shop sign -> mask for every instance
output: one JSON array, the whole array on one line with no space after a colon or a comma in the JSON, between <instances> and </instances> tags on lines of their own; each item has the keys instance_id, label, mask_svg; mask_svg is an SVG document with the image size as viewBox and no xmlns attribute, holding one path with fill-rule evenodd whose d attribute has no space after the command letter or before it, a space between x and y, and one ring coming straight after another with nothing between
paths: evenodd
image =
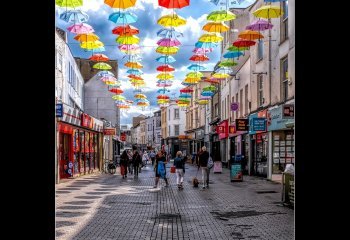
<instances>
[{"instance_id":1,"label":"shop sign","mask_svg":"<svg viewBox=\"0 0 350 240\"><path fill-rule=\"evenodd\" d=\"M266 118L253 118L252 121L252 125L253 125L252 127L253 131L266 131Z\"/></svg>"},{"instance_id":2,"label":"shop sign","mask_svg":"<svg viewBox=\"0 0 350 240\"><path fill-rule=\"evenodd\" d=\"M263 110L257 113L252 113L254 114L249 115L249 132L250 136L252 134L260 133L258 132L264 132L262 131L258 131L254 130L253 125L253 119L256 118L261 118L266 119L267 115L267 109ZM265 124L265 130L263 131L266 131L266 121Z\"/></svg>"},{"instance_id":3,"label":"shop sign","mask_svg":"<svg viewBox=\"0 0 350 240\"><path fill-rule=\"evenodd\" d=\"M202 129L198 130L196 132L196 139L203 139L204 137L204 130Z\"/></svg>"},{"instance_id":4,"label":"shop sign","mask_svg":"<svg viewBox=\"0 0 350 240\"><path fill-rule=\"evenodd\" d=\"M292 104L288 104L287 106L287 104L283 106L283 118L287 118L286 119L290 118L294 118L294 105Z\"/></svg>"},{"instance_id":5,"label":"shop sign","mask_svg":"<svg viewBox=\"0 0 350 240\"><path fill-rule=\"evenodd\" d=\"M103 134L106 135L116 135L116 129L114 128L104 128L103 130Z\"/></svg>"},{"instance_id":6,"label":"shop sign","mask_svg":"<svg viewBox=\"0 0 350 240\"><path fill-rule=\"evenodd\" d=\"M63 117L63 104L61 103L57 104L56 105L56 117Z\"/></svg>"},{"instance_id":7,"label":"shop sign","mask_svg":"<svg viewBox=\"0 0 350 240\"><path fill-rule=\"evenodd\" d=\"M283 117L283 108L281 105L276 108L269 110L270 119L270 123L268 126L268 131L272 131L276 130L287 129L286 124L288 121L293 123L294 121L294 117L292 120Z\"/></svg>"},{"instance_id":8,"label":"shop sign","mask_svg":"<svg viewBox=\"0 0 350 240\"><path fill-rule=\"evenodd\" d=\"M228 137L228 120L225 120L221 122L217 127L217 132L219 136L219 138L220 140Z\"/></svg>"},{"instance_id":9,"label":"shop sign","mask_svg":"<svg viewBox=\"0 0 350 240\"><path fill-rule=\"evenodd\" d=\"M231 103L231 111L237 111L239 107L239 104L237 103Z\"/></svg>"},{"instance_id":10,"label":"shop sign","mask_svg":"<svg viewBox=\"0 0 350 240\"><path fill-rule=\"evenodd\" d=\"M185 135L178 135L178 139L183 140L183 139L187 139L187 136Z\"/></svg>"},{"instance_id":11,"label":"shop sign","mask_svg":"<svg viewBox=\"0 0 350 240\"><path fill-rule=\"evenodd\" d=\"M229 134L233 134L236 133L236 127L232 125L230 126L229 127Z\"/></svg>"},{"instance_id":12,"label":"shop sign","mask_svg":"<svg viewBox=\"0 0 350 240\"><path fill-rule=\"evenodd\" d=\"M62 106L62 116L59 120L63 122L65 122L73 125L80 126L81 124L81 113L78 109L71 107L67 105L65 105L64 108ZM56 109L56 113L57 115L57 111Z\"/></svg>"},{"instance_id":13,"label":"shop sign","mask_svg":"<svg viewBox=\"0 0 350 240\"><path fill-rule=\"evenodd\" d=\"M89 128L92 128L93 126L93 121L92 117L87 114L83 113L82 112L81 119L81 126Z\"/></svg>"},{"instance_id":14,"label":"shop sign","mask_svg":"<svg viewBox=\"0 0 350 240\"><path fill-rule=\"evenodd\" d=\"M236 119L236 130L239 131L248 131L249 129L249 124L248 126L249 122L248 119Z\"/></svg>"},{"instance_id":15,"label":"shop sign","mask_svg":"<svg viewBox=\"0 0 350 240\"><path fill-rule=\"evenodd\" d=\"M124 133L122 133L120 137L121 142L122 141L126 141L126 134Z\"/></svg>"}]
</instances>

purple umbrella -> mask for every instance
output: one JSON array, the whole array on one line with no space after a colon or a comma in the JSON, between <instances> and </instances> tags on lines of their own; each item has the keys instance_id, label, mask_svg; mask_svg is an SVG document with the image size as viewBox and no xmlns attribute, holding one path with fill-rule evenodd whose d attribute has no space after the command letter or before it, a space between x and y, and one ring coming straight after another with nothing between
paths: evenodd
<instances>
[{"instance_id":1,"label":"purple umbrella","mask_svg":"<svg viewBox=\"0 0 350 240\"><path fill-rule=\"evenodd\" d=\"M260 31L258 32L270 29L272 29L273 25L267 21L265 20L258 20L256 21L255 21L247 26L246 27L247 30Z\"/></svg>"},{"instance_id":2,"label":"purple umbrella","mask_svg":"<svg viewBox=\"0 0 350 240\"><path fill-rule=\"evenodd\" d=\"M156 43L160 46L163 46L168 47L177 46L181 45L181 42L176 39L164 38L162 39L161 39Z\"/></svg>"},{"instance_id":3,"label":"purple umbrella","mask_svg":"<svg viewBox=\"0 0 350 240\"><path fill-rule=\"evenodd\" d=\"M208 53L213 51L213 48L196 48L191 52L194 52L196 54L203 54Z\"/></svg>"},{"instance_id":4,"label":"purple umbrella","mask_svg":"<svg viewBox=\"0 0 350 240\"><path fill-rule=\"evenodd\" d=\"M80 34L85 34L94 32L94 29L89 25L85 23L79 23L68 27L67 30L73 33Z\"/></svg>"}]
</instances>

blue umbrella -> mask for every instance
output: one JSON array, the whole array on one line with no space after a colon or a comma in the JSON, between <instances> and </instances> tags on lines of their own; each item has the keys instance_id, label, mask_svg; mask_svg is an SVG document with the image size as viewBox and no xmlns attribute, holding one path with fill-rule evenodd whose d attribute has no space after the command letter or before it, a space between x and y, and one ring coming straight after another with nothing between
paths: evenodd
<instances>
[{"instance_id":1,"label":"blue umbrella","mask_svg":"<svg viewBox=\"0 0 350 240\"><path fill-rule=\"evenodd\" d=\"M191 83L181 82L182 85L187 86L196 85L196 83Z\"/></svg>"},{"instance_id":2,"label":"blue umbrella","mask_svg":"<svg viewBox=\"0 0 350 240\"><path fill-rule=\"evenodd\" d=\"M59 15L60 19L68 23L80 23L87 22L89 18L89 16L84 12L80 10L69 10Z\"/></svg>"},{"instance_id":3,"label":"blue umbrella","mask_svg":"<svg viewBox=\"0 0 350 240\"><path fill-rule=\"evenodd\" d=\"M196 43L195 46L197 48L210 48L217 47L218 45L218 44L210 42L200 42L200 41Z\"/></svg>"},{"instance_id":4,"label":"blue umbrella","mask_svg":"<svg viewBox=\"0 0 350 240\"><path fill-rule=\"evenodd\" d=\"M93 53L100 52L102 52L106 51L104 47L99 47L101 48L89 49L83 49L87 52L90 51Z\"/></svg>"},{"instance_id":5,"label":"blue umbrella","mask_svg":"<svg viewBox=\"0 0 350 240\"><path fill-rule=\"evenodd\" d=\"M216 5L218 5L222 7L226 7L231 9L244 9L248 7L253 4L257 0L238 0L234 1L220 0L209 0L212 2ZM228 1L228 6L227 4Z\"/></svg>"},{"instance_id":6,"label":"blue umbrella","mask_svg":"<svg viewBox=\"0 0 350 240\"><path fill-rule=\"evenodd\" d=\"M201 95L206 97L209 96L210 96L210 97L214 95L214 93L210 91L203 91L201 94Z\"/></svg>"},{"instance_id":7,"label":"blue umbrella","mask_svg":"<svg viewBox=\"0 0 350 240\"><path fill-rule=\"evenodd\" d=\"M197 64L193 64L191 65L186 69L197 71L201 71L206 69L206 68Z\"/></svg>"},{"instance_id":8,"label":"blue umbrella","mask_svg":"<svg viewBox=\"0 0 350 240\"><path fill-rule=\"evenodd\" d=\"M119 24L126 24L135 23L137 21L138 17L135 15L131 13L125 12L115 12L111 14L110 14L108 19L113 22Z\"/></svg>"},{"instance_id":9,"label":"blue umbrella","mask_svg":"<svg viewBox=\"0 0 350 240\"><path fill-rule=\"evenodd\" d=\"M165 88L161 88L163 89L158 89L157 92L158 93L166 94L164 93L169 92L171 91Z\"/></svg>"},{"instance_id":10,"label":"blue umbrella","mask_svg":"<svg viewBox=\"0 0 350 240\"><path fill-rule=\"evenodd\" d=\"M111 72L109 71L99 71L97 74L97 76L103 77L104 76L114 76L112 77L116 76Z\"/></svg>"},{"instance_id":11,"label":"blue umbrella","mask_svg":"<svg viewBox=\"0 0 350 240\"><path fill-rule=\"evenodd\" d=\"M144 73L140 70L136 69L129 69L129 71L128 69L126 73L137 75L140 75Z\"/></svg>"},{"instance_id":12,"label":"blue umbrella","mask_svg":"<svg viewBox=\"0 0 350 240\"><path fill-rule=\"evenodd\" d=\"M191 98L192 97L191 94L185 93L181 93L179 96L179 98Z\"/></svg>"},{"instance_id":13,"label":"blue umbrella","mask_svg":"<svg viewBox=\"0 0 350 240\"><path fill-rule=\"evenodd\" d=\"M243 53L238 51L234 51L236 52L228 52L223 55L224 58L233 58L238 57L242 55L243 55Z\"/></svg>"},{"instance_id":14,"label":"blue umbrella","mask_svg":"<svg viewBox=\"0 0 350 240\"><path fill-rule=\"evenodd\" d=\"M162 57L158 57L156 60L157 62L166 63L172 63L176 61L175 58L174 58L171 56L160 56Z\"/></svg>"},{"instance_id":15,"label":"blue umbrella","mask_svg":"<svg viewBox=\"0 0 350 240\"><path fill-rule=\"evenodd\" d=\"M183 37L183 33L177 31L176 32L174 28L164 28L162 29L157 32L157 36L164 38L170 38L179 37Z\"/></svg>"},{"instance_id":16,"label":"blue umbrella","mask_svg":"<svg viewBox=\"0 0 350 240\"><path fill-rule=\"evenodd\" d=\"M157 80L156 84L157 83L168 84L172 84L172 81L166 80Z\"/></svg>"}]
</instances>

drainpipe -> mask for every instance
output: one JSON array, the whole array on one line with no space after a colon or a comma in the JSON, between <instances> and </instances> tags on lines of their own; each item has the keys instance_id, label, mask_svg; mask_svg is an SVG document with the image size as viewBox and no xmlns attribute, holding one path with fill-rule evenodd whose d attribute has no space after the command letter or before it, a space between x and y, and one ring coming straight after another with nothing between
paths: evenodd
<instances>
[{"instance_id":1,"label":"drainpipe","mask_svg":"<svg viewBox=\"0 0 350 240\"><path fill-rule=\"evenodd\" d=\"M271 105L271 84L272 74L271 53L271 29L269 29L269 105ZM271 19L269 19L269 24L271 24Z\"/></svg>"}]
</instances>

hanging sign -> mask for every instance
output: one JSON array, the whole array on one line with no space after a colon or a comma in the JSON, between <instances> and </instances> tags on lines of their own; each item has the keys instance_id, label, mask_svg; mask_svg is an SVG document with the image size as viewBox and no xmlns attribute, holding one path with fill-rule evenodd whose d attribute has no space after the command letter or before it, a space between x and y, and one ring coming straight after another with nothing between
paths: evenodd
<instances>
[{"instance_id":1,"label":"hanging sign","mask_svg":"<svg viewBox=\"0 0 350 240\"><path fill-rule=\"evenodd\" d=\"M239 107L239 104L237 103L231 103L231 111L237 111Z\"/></svg>"},{"instance_id":2,"label":"hanging sign","mask_svg":"<svg viewBox=\"0 0 350 240\"><path fill-rule=\"evenodd\" d=\"M236 119L236 130L239 131L248 131L249 129L249 123L248 119Z\"/></svg>"},{"instance_id":3,"label":"hanging sign","mask_svg":"<svg viewBox=\"0 0 350 240\"><path fill-rule=\"evenodd\" d=\"M266 118L253 118L252 121L252 125L253 125L252 127L253 131L266 131Z\"/></svg>"}]
</instances>

